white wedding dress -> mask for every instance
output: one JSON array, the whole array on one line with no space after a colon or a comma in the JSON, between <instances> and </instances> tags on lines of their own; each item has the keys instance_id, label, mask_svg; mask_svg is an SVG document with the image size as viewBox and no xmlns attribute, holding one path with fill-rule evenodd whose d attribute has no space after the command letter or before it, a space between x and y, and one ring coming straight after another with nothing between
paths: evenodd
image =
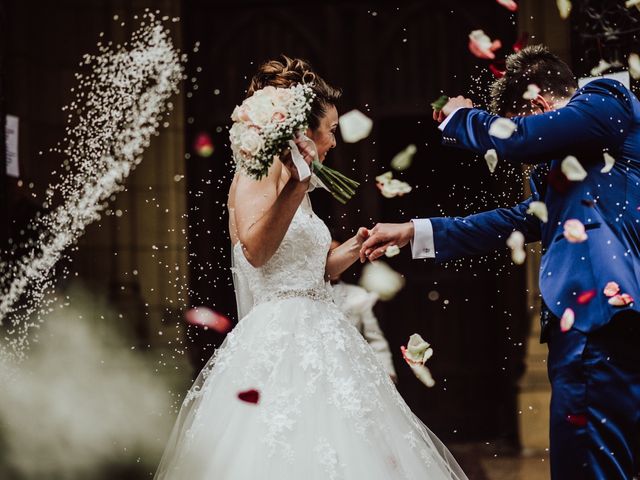
<instances>
[{"instance_id":1,"label":"white wedding dress","mask_svg":"<svg viewBox=\"0 0 640 480\"><path fill-rule=\"evenodd\" d=\"M357 330L344 317L332 300L330 287L324 280L326 259L331 239L326 225L313 213L307 196L296 213L282 242L274 256L261 268L253 268L245 258L239 243L233 249L237 289L242 287L241 295L252 295L252 306L216 352L186 396L155 478L178 480L396 480L458 480L467 478L447 449L408 408L370 347ZM259 402L255 404L240 400L237 393L252 389L259 391Z\"/></svg>"}]
</instances>

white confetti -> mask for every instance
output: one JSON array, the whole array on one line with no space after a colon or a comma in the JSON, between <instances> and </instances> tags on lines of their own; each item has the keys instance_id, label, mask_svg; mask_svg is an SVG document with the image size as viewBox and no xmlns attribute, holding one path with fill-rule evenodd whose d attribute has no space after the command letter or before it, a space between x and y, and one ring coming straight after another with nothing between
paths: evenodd
<instances>
[{"instance_id":1,"label":"white confetti","mask_svg":"<svg viewBox=\"0 0 640 480\"><path fill-rule=\"evenodd\" d=\"M580 181L584 180L587 176L587 172L582 166L576 157L569 155L562 161L561 166L561 170L564 175L571 181Z\"/></svg>"},{"instance_id":2,"label":"white confetti","mask_svg":"<svg viewBox=\"0 0 640 480\"><path fill-rule=\"evenodd\" d=\"M598 65L591 69L590 74L593 76L598 76L602 74L609 69L612 65L603 59L600 59Z\"/></svg>"},{"instance_id":3,"label":"white confetti","mask_svg":"<svg viewBox=\"0 0 640 480\"><path fill-rule=\"evenodd\" d=\"M498 162L498 158L497 153L495 149L490 149L485 153L484 158L487 164L488 168L491 173L494 173L495 170Z\"/></svg>"},{"instance_id":4,"label":"white confetti","mask_svg":"<svg viewBox=\"0 0 640 480\"><path fill-rule=\"evenodd\" d=\"M358 110L355 109L347 113L346 113L339 118L339 124L343 140L348 143L355 143L367 137L371 132L373 124L372 120Z\"/></svg>"},{"instance_id":5,"label":"white confetti","mask_svg":"<svg viewBox=\"0 0 640 480\"><path fill-rule=\"evenodd\" d=\"M615 158L610 155L609 153L605 152L603 153L605 164L605 166L599 171L602 173L607 173L612 170L615 164Z\"/></svg>"},{"instance_id":6,"label":"white confetti","mask_svg":"<svg viewBox=\"0 0 640 480\"><path fill-rule=\"evenodd\" d=\"M359 282L362 287L371 292L378 294L379 298L384 301L392 299L404 286L405 282L404 277L395 271L385 263L379 260L371 263L367 263L363 269L361 277Z\"/></svg>"},{"instance_id":7,"label":"white confetti","mask_svg":"<svg viewBox=\"0 0 640 480\"><path fill-rule=\"evenodd\" d=\"M548 210L545 203L541 201L532 201L527 209L526 213L535 215L538 218L544 223L548 223Z\"/></svg>"},{"instance_id":8,"label":"white confetti","mask_svg":"<svg viewBox=\"0 0 640 480\"><path fill-rule=\"evenodd\" d=\"M414 144L410 144L403 150L394 156L391 162L391 167L397 171L401 171L405 170L411 166L414 156L417 150L416 146Z\"/></svg>"},{"instance_id":9,"label":"white confetti","mask_svg":"<svg viewBox=\"0 0 640 480\"><path fill-rule=\"evenodd\" d=\"M566 332L570 330L574 323L575 319L575 315L574 311L570 308L566 308L562 315L560 323L560 327L562 332Z\"/></svg>"},{"instance_id":10,"label":"white confetti","mask_svg":"<svg viewBox=\"0 0 640 480\"><path fill-rule=\"evenodd\" d=\"M511 250L511 254L512 260L515 264L520 265L524 263L526 258L526 253L524 248L525 242L525 237L521 232L516 230L517 231L512 232L508 239L507 238L506 244Z\"/></svg>"},{"instance_id":11,"label":"white confetti","mask_svg":"<svg viewBox=\"0 0 640 480\"><path fill-rule=\"evenodd\" d=\"M64 108L75 112L69 115L69 125L66 130L65 163L74 173L60 179L59 183L48 188L46 203L51 209L49 213L34 220L30 228L41 233L38 241L29 245L30 250L21 258L10 264L0 262L2 297L0 301L0 325L5 320L10 320L12 327L12 337L7 344L0 344L0 358L22 360L28 345L28 330L36 326L29 315L39 309L38 318L47 308L45 295L53 286L52 272L56 264L84 233L87 226L99 219L110 198L123 189L123 182L142 160L142 155L153 135L157 134L165 116L170 109L169 98L176 92L182 76L181 56L171 43L170 32L149 12L140 28L133 32L131 41L125 46L101 46L99 54L83 56L83 68L91 69L90 75L76 73L79 84L75 89L76 95L71 104ZM19 298L24 303L19 310L13 308ZM51 205L58 196L61 200L59 205Z\"/></svg>"},{"instance_id":12,"label":"white confetti","mask_svg":"<svg viewBox=\"0 0 640 480\"><path fill-rule=\"evenodd\" d=\"M580 220L574 219L569 219L564 223L563 230L563 236L571 243L581 243L587 240L588 238L584 225Z\"/></svg>"},{"instance_id":13,"label":"white confetti","mask_svg":"<svg viewBox=\"0 0 640 480\"><path fill-rule=\"evenodd\" d=\"M506 118L500 117L493 121L489 129L489 135L493 136L500 139L506 139L510 138L517 128L517 125L512 121Z\"/></svg>"},{"instance_id":14,"label":"white confetti","mask_svg":"<svg viewBox=\"0 0 640 480\"><path fill-rule=\"evenodd\" d=\"M400 248L396 245L391 245L385 249L385 256L389 258L393 257L399 254L400 252Z\"/></svg>"},{"instance_id":15,"label":"white confetti","mask_svg":"<svg viewBox=\"0 0 640 480\"><path fill-rule=\"evenodd\" d=\"M631 53L628 58L629 74L636 80L640 79L640 56L635 53Z\"/></svg>"},{"instance_id":16,"label":"white confetti","mask_svg":"<svg viewBox=\"0 0 640 480\"><path fill-rule=\"evenodd\" d=\"M572 5L570 0L556 0L556 4L561 18L566 20L569 16L572 9Z\"/></svg>"},{"instance_id":17,"label":"white confetti","mask_svg":"<svg viewBox=\"0 0 640 480\"><path fill-rule=\"evenodd\" d=\"M533 84L528 84L527 89L524 93L522 97L523 99L528 100L535 100L539 94L540 94L541 90L537 85Z\"/></svg>"}]
</instances>

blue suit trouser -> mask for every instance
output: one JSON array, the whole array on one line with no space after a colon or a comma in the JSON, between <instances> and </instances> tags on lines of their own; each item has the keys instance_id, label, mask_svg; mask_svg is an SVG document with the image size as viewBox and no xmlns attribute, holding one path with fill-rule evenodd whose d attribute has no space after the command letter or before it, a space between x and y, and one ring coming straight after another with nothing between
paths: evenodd
<instances>
[{"instance_id":1,"label":"blue suit trouser","mask_svg":"<svg viewBox=\"0 0 640 480\"><path fill-rule=\"evenodd\" d=\"M549 346L548 371L552 387L550 441L551 476L553 480L631 480L640 469L640 316L633 312L622 312L607 325L593 332L583 333L574 329L561 333L557 319L549 324L548 340Z\"/></svg>"}]
</instances>

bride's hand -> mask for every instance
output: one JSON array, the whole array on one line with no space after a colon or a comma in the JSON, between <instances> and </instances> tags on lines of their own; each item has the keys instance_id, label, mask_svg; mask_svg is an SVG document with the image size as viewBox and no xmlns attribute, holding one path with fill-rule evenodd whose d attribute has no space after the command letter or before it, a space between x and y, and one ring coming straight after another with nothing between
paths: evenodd
<instances>
[{"instance_id":1,"label":"bride's hand","mask_svg":"<svg viewBox=\"0 0 640 480\"><path fill-rule=\"evenodd\" d=\"M364 227L360 227L356 235L356 240L359 246L363 246L361 245L369 238L370 232L368 229Z\"/></svg>"},{"instance_id":2,"label":"bride's hand","mask_svg":"<svg viewBox=\"0 0 640 480\"><path fill-rule=\"evenodd\" d=\"M295 137L294 141L305 162L310 166L314 159L314 153L305 141L299 137ZM291 150L287 149L285 153L281 155L280 159L281 161L289 171L292 178L300 182L298 171L293 161L291 154ZM310 177L302 182L305 183L309 183Z\"/></svg>"}]
</instances>

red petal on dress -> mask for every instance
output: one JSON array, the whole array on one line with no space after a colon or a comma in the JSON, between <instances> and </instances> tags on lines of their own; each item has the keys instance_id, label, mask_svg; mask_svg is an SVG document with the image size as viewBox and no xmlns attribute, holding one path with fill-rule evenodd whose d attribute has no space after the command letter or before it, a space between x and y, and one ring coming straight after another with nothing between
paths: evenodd
<instances>
[{"instance_id":1,"label":"red petal on dress","mask_svg":"<svg viewBox=\"0 0 640 480\"><path fill-rule=\"evenodd\" d=\"M579 295L577 300L579 304L586 304L592 300L595 296L596 295L596 291L597 290L593 289L584 292Z\"/></svg>"},{"instance_id":2,"label":"red petal on dress","mask_svg":"<svg viewBox=\"0 0 640 480\"><path fill-rule=\"evenodd\" d=\"M260 394L257 390L253 389L250 389L250 390L239 392L237 396L240 400L245 402L247 403L256 404L258 403L260 398Z\"/></svg>"},{"instance_id":3,"label":"red petal on dress","mask_svg":"<svg viewBox=\"0 0 640 480\"><path fill-rule=\"evenodd\" d=\"M582 414L568 414L566 417L567 421L572 424L578 427L584 427L586 426L588 421L586 415Z\"/></svg>"}]
</instances>

